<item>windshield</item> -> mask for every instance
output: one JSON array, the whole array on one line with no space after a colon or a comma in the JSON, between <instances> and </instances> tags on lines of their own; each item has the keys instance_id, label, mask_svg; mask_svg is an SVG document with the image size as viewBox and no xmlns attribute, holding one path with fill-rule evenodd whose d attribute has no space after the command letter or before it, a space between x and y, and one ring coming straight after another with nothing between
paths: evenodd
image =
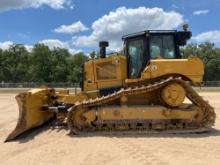
<instances>
[{"instance_id":1,"label":"windshield","mask_svg":"<svg viewBox=\"0 0 220 165\"><path fill-rule=\"evenodd\" d=\"M144 49L144 41L143 39L139 39L139 40L130 41L128 44L128 48L129 64L129 77L132 78L137 78L142 68L143 59Z\"/></svg>"},{"instance_id":2,"label":"windshield","mask_svg":"<svg viewBox=\"0 0 220 165\"><path fill-rule=\"evenodd\" d=\"M156 58L169 58L167 59L175 58L175 48L173 35L155 35L150 37L150 54L151 58L155 59Z\"/></svg>"}]
</instances>

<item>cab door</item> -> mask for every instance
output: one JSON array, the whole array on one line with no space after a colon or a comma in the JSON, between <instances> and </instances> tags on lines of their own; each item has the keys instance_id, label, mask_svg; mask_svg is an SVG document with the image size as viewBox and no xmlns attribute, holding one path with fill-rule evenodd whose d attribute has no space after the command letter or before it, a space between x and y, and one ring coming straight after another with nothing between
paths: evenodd
<instances>
[{"instance_id":1,"label":"cab door","mask_svg":"<svg viewBox=\"0 0 220 165\"><path fill-rule=\"evenodd\" d=\"M140 37L136 38L128 39L126 42L126 54L128 61L128 78L131 79L139 78L141 75L141 73L145 67L147 63L147 59L148 60L146 51L147 49L146 38L144 37Z\"/></svg>"}]
</instances>

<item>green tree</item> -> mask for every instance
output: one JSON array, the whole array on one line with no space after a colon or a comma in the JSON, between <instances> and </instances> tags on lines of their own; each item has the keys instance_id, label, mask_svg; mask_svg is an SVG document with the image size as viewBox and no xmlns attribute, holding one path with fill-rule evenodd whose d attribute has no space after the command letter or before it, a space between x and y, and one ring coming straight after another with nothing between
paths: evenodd
<instances>
[{"instance_id":1,"label":"green tree","mask_svg":"<svg viewBox=\"0 0 220 165\"><path fill-rule=\"evenodd\" d=\"M69 57L68 60L68 65L69 69L68 80L71 82L79 82L79 75L81 71L82 64L86 61L88 60L88 58L84 53L80 52L81 53L78 53Z\"/></svg>"},{"instance_id":2,"label":"green tree","mask_svg":"<svg viewBox=\"0 0 220 165\"><path fill-rule=\"evenodd\" d=\"M4 50L0 49L0 84L3 80L4 82L4 74L3 70L4 70L3 62L4 60L3 51Z\"/></svg>"},{"instance_id":3,"label":"green tree","mask_svg":"<svg viewBox=\"0 0 220 165\"><path fill-rule=\"evenodd\" d=\"M89 55L90 59L95 59L99 58L98 55L95 51L92 51Z\"/></svg>"},{"instance_id":4,"label":"green tree","mask_svg":"<svg viewBox=\"0 0 220 165\"><path fill-rule=\"evenodd\" d=\"M27 80L27 72L29 69L29 57L28 52L24 46L19 44L13 44L15 45L11 45L9 49L4 51L2 57L3 59L1 63L2 67L3 75L3 81L10 82L21 82Z\"/></svg>"},{"instance_id":5,"label":"green tree","mask_svg":"<svg viewBox=\"0 0 220 165\"><path fill-rule=\"evenodd\" d=\"M69 81L67 79L69 69L68 68L68 63L67 61L70 56L70 54L67 49L57 48L55 48L55 49L51 51L52 55L52 66L53 64L52 73L52 80L55 82L65 82Z\"/></svg>"},{"instance_id":6,"label":"green tree","mask_svg":"<svg viewBox=\"0 0 220 165\"><path fill-rule=\"evenodd\" d=\"M53 67L52 54L48 46L46 46L43 44L36 44L33 49L31 55L31 67L29 72L30 78L31 76L31 81L38 82L51 82L53 79L52 75Z\"/></svg>"},{"instance_id":7,"label":"green tree","mask_svg":"<svg viewBox=\"0 0 220 165\"><path fill-rule=\"evenodd\" d=\"M198 44L190 44L188 45L184 48L181 50L184 52L184 56L187 57L190 55L196 55L202 59L205 65L205 75L204 80L207 81L213 81L220 80L219 72L220 64L220 49L215 47L215 45L211 43L203 43L203 44L196 45Z\"/></svg>"},{"instance_id":8,"label":"green tree","mask_svg":"<svg viewBox=\"0 0 220 165\"><path fill-rule=\"evenodd\" d=\"M205 79L209 81L220 81L220 58L216 58L218 59L212 59L207 62L206 67L207 68L206 71Z\"/></svg>"}]
</instances>

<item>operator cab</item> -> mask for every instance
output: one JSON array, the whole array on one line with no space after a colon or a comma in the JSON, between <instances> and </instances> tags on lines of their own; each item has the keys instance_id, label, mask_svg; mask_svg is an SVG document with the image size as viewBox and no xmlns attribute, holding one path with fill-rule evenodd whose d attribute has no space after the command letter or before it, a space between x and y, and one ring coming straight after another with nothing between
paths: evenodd
<instances>
[{"instance_id":1,"label":"operator cab","mask_svg":"<svg viewBox=\"0 0 220 165\"><path fill-rule=\"evenodd\" d=\"M149 63L150 59L177 59L181 58L181 56L179 46L183 46L185 45L187 40L190 39L191 35L192 35L190 31L162 30L147 30L149 31L145 31L129 35L123 36L124 44L124 53L126 56L128 60L127 59L128 71L128 77L131 78L138 78L140 77L143 70L147 65Z\"/></svg>"}]
</instances>

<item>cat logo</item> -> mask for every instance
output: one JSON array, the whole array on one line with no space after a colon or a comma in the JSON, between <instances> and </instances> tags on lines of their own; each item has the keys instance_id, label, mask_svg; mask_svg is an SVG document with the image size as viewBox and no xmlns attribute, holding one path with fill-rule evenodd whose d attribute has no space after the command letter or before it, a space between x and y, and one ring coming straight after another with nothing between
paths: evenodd
<instances>
[{"instance_id":1,"label":"cat logo","mask_svg":"<svg viewBox=\"0 0 220 165\"><path fill-rule=\"evenodd\" d=\"M152 71L157 70L157 65L152 65L151 68Z\"/></svg>"}]
</instances>

